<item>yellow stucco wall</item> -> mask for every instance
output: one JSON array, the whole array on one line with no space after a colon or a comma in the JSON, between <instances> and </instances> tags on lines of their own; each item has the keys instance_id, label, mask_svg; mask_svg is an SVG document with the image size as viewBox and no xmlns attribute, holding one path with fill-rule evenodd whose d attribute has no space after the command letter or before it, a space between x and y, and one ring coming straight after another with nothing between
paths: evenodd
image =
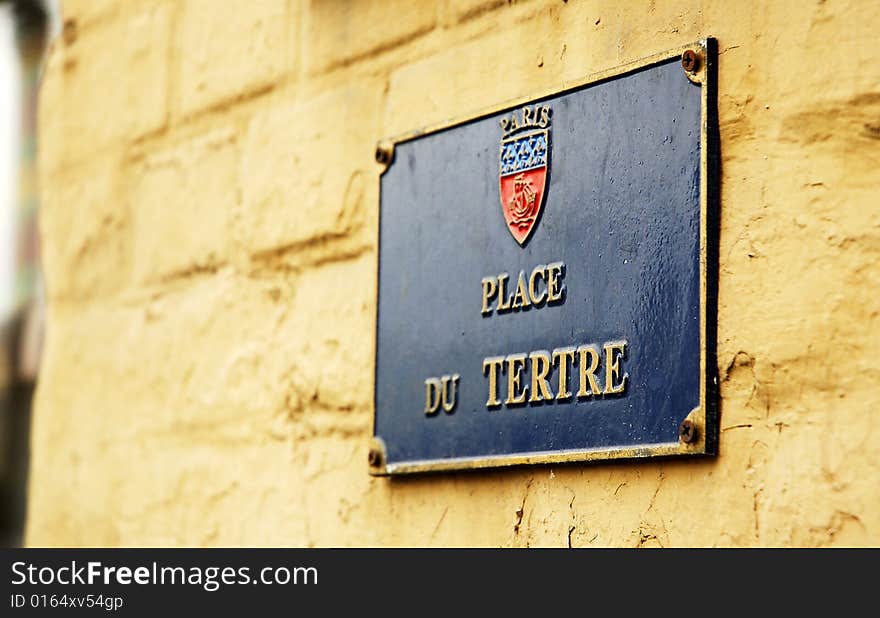
<instances>
[{"instance_id":1,"label":"yellow stucco wall","mask_svg":"<svg viewBox=\"0 0 880 618\"><path fill-rule=\"evenodd\" d=\"M244 1L66 0L63 32L51 49L40 101L41 222L49 303L48 332L36 401L27 539L29 545L165 545L748 546L880 545L880 214L880 3L867 0L725 1L721 0L581 1ZM720 454L716 459L543 467L389 481L366 474L372 413L378 172L372 153L377 139L425 126L705 37L719 40L719 106L722 164L718 356L722 398Z\"/></svg>"}]
</instances>

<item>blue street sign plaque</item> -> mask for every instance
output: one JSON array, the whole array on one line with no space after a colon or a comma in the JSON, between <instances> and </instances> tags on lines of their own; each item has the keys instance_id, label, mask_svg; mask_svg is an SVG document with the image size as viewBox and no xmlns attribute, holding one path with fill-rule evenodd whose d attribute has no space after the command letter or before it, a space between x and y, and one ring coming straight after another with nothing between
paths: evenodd
<instances>
[{"instance_id":1,"label":"blue street sign plaque","mask_svg":"<svg viewBox=\"0 0 880 618\"><path fill-rule=\"evenodd\" d=\"M716 361L718 157L715 40L708 39L566 85L563 89L513 101L462 120L379 143L375 157L383 166L380 193L375 410L368 470L379 475L624 458L712 455L717 452L718 430Z\"/></svg>"}]
</instances>

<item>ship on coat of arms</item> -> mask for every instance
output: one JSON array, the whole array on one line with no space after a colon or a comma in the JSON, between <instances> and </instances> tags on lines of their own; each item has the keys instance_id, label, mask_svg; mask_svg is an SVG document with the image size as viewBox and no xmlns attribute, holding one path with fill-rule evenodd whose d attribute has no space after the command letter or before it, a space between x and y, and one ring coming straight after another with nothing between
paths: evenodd
<instances>
[{"instance_id":1,"label":"ship on coat of arms","mask_svg":"<svg viewBox=\"0 0 880 618\"><path fill-rule=\"evenodd\" d=\"M551 109L547 106L526 106L499 120L502 131L499 159L499 178L501 205L508 229L513 237L523 247L534 230L544 204L550 161L550 125Z\"/></svg>"}]
</instances>

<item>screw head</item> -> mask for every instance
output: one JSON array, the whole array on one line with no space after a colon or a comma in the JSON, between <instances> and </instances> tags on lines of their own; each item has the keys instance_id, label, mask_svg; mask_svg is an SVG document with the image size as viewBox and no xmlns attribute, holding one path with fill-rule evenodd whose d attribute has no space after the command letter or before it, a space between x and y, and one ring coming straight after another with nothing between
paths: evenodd
<instances>
[{"instance_id":1,"label":"screw head","mask_svg":"<svg viewBox=\"0 0 880 618\"><path fill-rule=\"evenodd\" d=\"M693 50L687 50L683 52L681 59L681 63L684 70L689 73L692 73L696 72L699 66L699 55Z\"/></svg>"},{"instance_id":2,"label":"screw head","mask_svg":"<svg viewBox=\"0 0 880 618\"><path fill-rule=\"evenodd\" d=\"M386 165L391 162L392 154L392 148L387 145L383 143L378 145L375 152L375 159L379 164Z\"/></svg>"},{"instance_id":3,"label":"screw head","mask_svg":"<svg viewBox=\"0 0 880 618\"><path fill-rule=\"evenodd\" d=\"M378 467L381 462L381 453L376 449L370 449L368 455L368 462L371 467Z\"/></svg>"},{"instance_id":4,"label":"screw head","mask_svg":"<svg viewBox=\"0 0 880 618\"><path fill-rule=\"evenodd\" d=\"M687 444L696 440L698 432L694 423L689 420L684 420L680 425L679 430L679 434L682 441Z\"/></svg>"}]
</instances>

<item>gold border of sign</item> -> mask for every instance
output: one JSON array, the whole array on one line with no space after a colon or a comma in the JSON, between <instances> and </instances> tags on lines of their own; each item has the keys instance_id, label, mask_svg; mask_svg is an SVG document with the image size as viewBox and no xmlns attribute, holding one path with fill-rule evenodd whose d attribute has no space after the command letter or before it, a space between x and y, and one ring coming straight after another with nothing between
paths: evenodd
<instances>
[{"instance_id":1,"label":"gold border of sign","mask_svg":"<svg viewBox=\"0 0 880 618\"><path fill-rule=\"evenodd\" d=\"M554 97L678 58L682 59L682 69L690 81L701 86L700 228L700 318L701 356L700 405L689 412L681 424L689 423L690 440L611 449L603 448L581 450L547 451L486 457L452 458L440 460L419 460L387 464L385 443L375 435L376 408L374 392L372 432L368 461L370 474L376 476L400 475L429 472L468 470L537 464L543 464L715 454L718 427L717 402L708 400L708 389L713 389L713 399L717 400L715 370L708 375L707 305L708 301L709 225L709 200L710 180L709 159L714 153L710 152L710 111L714 116L715 110L710 110L710 96L714 106L717 48L715 38L706 38L570 82L565 82L561 87L507 101L466 117L440 123L379 142L376 148L376 161L383 166L380 176L393 164L396 145L548 98ZM709 427L710 405L713 425Z\"/></svg>"}]
</instances>

